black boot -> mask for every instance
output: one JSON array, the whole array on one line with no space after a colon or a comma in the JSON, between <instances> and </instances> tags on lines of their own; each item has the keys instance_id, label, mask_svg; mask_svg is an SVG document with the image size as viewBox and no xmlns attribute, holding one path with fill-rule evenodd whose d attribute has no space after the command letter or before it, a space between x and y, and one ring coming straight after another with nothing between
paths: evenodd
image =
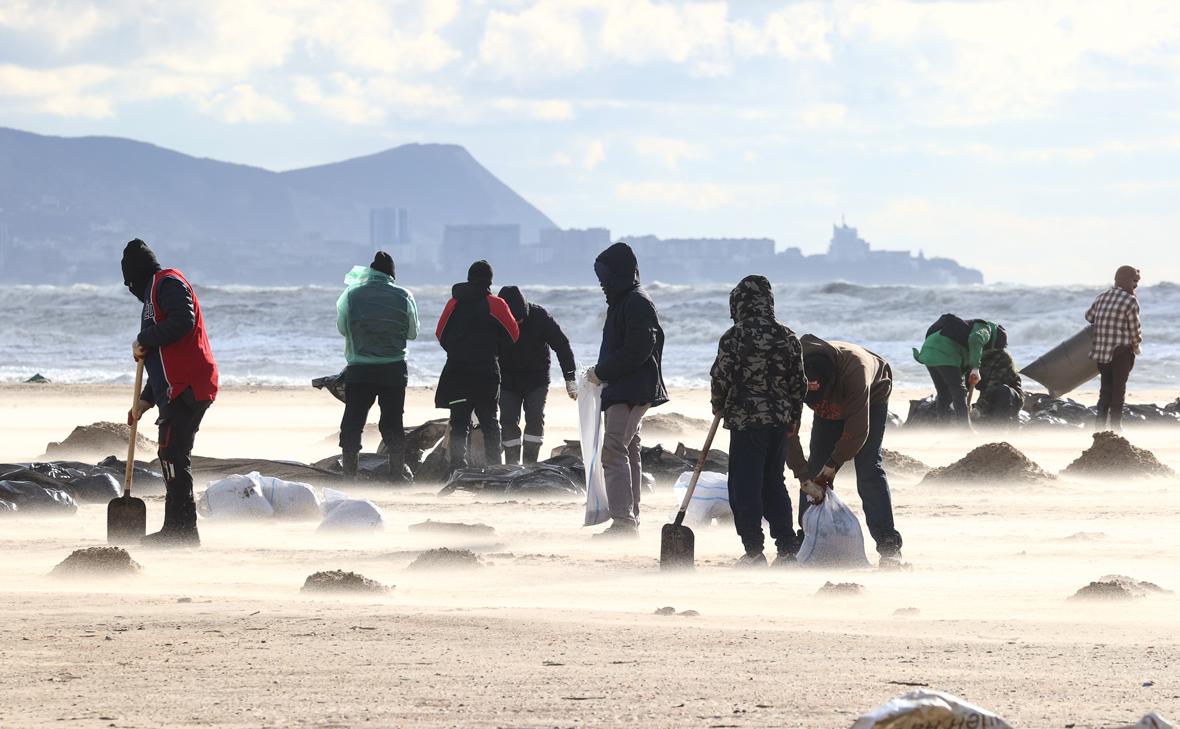
<instances>
[{"instance_id":1,"label":"black boot","mask_svg":"<svg viewBox=\"0 0 1180 729\"><path fill-rule=\"evenodd\" d=\"M341 460L344 477L351 480L356 480L358 471L359 452L353 451L343 451Z\"/></svg>"},{"instance_id":2,"label":"black boot","mask_svg":"<svg viewBox=\"0 0 1180 729\"><path fill-rule=\"evenodd\" d=\"M519 464L521 461L521 445L514 445L512 446L505 446L504 451L505 463L511 465Z\"/></svg>"},{"instance_id":3,"label":"black boot","mask_svg":"<svg viewBox=\"0 0 1180 729\"><path fill-rule=\"evenodd\" d=\"M169 548L200 547L200 540L196 522L197 517L195 504L191 490L181 493L166 494L164 523L161 531L144 536L140 545L150 548Z\"/></svg>"},{"instance_id":4,"label":"black boot","mask_svg":"<svg viewBox=\"0 0 1180 729\"><path fill-rule=\"evenodd\" d=\"M524 464L534 464L538 462L539 455L542 443L526 442L523 445L523 459Z\"/></svg>"},{"instance_id":5,"label":"black boot","mask_svg":"<svg viewBox=\"0 0 1180 729\"><path fill-rule=\"evenodd\" d=\"M391 451L388 456L389 470L389 479L392 484L413 484L413 474L408 468L405 463L405 456L403 452L393 452Z\"/></svg>"}]
</instances>

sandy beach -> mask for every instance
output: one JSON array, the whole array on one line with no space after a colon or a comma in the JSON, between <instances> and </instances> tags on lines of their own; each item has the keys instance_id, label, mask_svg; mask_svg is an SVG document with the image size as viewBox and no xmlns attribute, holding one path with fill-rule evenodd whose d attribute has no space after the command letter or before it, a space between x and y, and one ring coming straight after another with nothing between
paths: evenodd
<instances>
[{"instance_id":1,"label":"sandy beach","mask_svg":"<svg viewBox=\"0 0 1180 729\"><path fill-rule=\"evenodd\" d=\"M73 517L0 521L0 606L1 726L154 727L404 726L523 727L848 727L858 714L917 686L948 691L995 712L1016 727L1111 727L1133 722L1149 710L1180 717L1180 644L1174 632L1180 599L1171 593L1109 604L1067 600L1076 590L1107 574L1122 574L1179 590L1180 479L1058 479L1042 484L921 485L916 476L890 476L908 571L733 570L740 548L730 525L697 530L697 571L675 576L658 572L659 529L676 508L666 484L646 497L640 541L606 545L591 542L580 500L461 494L441 497L432 483L405 488L347 487L385 509L386 530L366 535L316 535L314 522L234 523L204 520L201 550L165 552L130 549L144 572L121 581L64 581L46 576L73 549L105 543L105 507L85 504ZM342 405L314 389L227 389L210 411L198 436L197 455L312 460L332 454ZM0 463L35 459L78 424L121 419L129 400L125 386L0 385ZM981 443L1006 439L1046 470L1056 474L1090 445L1090 433L1072 428L967 435L901 429L887 432L885 446L934 466L947 465ZM354 570L395 588L388 595L348 598L310 596L298 590L309 573L325 569ZM406 569L422 550L442 546L473 549L486 565L474 571L424 572ZM1180 471L1180 440L1175 429L1129 428L1128 438ZM552 393L545 451L576 434L574 405ZM491 536L411 532L409 526L427 519L489 524ZM707 418L706 392L678 390L663 411ZM407 426L438 416L428 390L414 390L407 401ZM829 598L815 594L826 581L860 583L861 595ZM699 446L703 433L649 434L645 441ZM851 474L841 474L836 487L859 516L860 508ZM1170 402L1176 393L1133 390L1131 402ZM148 495L149 529L159 524L163 497ZM897 392L892 409L904 415L908 397L926 393ZM664 605L699 615L655 615ZM1093 391L1071 395L1089 403Z\"/></svg>"}]
</instances>

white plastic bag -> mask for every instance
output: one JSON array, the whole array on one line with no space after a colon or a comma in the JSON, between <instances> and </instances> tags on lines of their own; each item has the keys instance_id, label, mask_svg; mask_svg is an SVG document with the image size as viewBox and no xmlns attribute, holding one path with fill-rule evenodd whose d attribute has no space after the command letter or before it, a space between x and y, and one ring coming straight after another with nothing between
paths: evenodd
<instances>
[{"instance_id":1,"label":"white plastic bag","mask_svg":"<svg viewBox=\"0 0 1180 729\"><path fill-rule=\"evenodd\" d=\"M823 502L819 504L811 504L802 517L802 525L805 535L796 560L801 564L834 567L860 567L868 565L864 549L863 533L855 514L840 500L835 491L829 489Z\"/></svg>"},{"instance_id":2,"label":"white plastic bag","mask_svg":"<svg viewBox=\"0 0 1180 729\"><path fill-rule=\"evenodd\" d=\"M864 714L852 725L851 729L927 729L931 727L976 727L980 729L1013 729L1005 721L990 712L944 692L921 689L904 694ZM825 500L831 499L831 493Z\"/></svg>"},{"instance_id":3,"label":"white plastic bag","mask_svg":"<svg viewBox=\"0 0 1180 729\"><path fill-rule=\"evenodd\" d=\"M1175 725L1165 718L1156 712L1151 712L1140 719L1140 721L1133 725L1127 725L1117 729L1175 729Z\"/></svg>"},{"instance_id":4,"label":"white plastic bag","mask_svg":"<svg viewBox=\"0 0 1180 729\"><path fill-rule=\"evenodd\" d=\"M210 483L197 502L197 510L202 516L213 519L254 519L271 518L274 514L274 510L269 501L264 496L257 480L257 472L246 475L235 475Z\"/></svg>"},{"instance_id":5,"label":"white plastic bag","mask_svg":"<svg viewBox=\"0 0 1180 729\"><path fill-rule=\"evenodd\" d=\"M685 523L697 525L708 525L713 519L732 520L732 512L729 500L728 475L719 473L702 471L685 515ZM676 510L678 511L692 477L692 472L684 472L678 478L673 487L673 491L676 501Z\"/></svg>"},{"instance_id":6,"label":"white plastic bag","mask_svg":"<svg viewBox=\"0 0 1180 729\"><path fill-rule=\"evenodd\" d=\"M384 525L384 514L372 501L344 498L326 501L323 505L324 518L316 531L355 530L381 530Z\"/></svg>"},{"instance_id":7,"label":"white plastic bag","mask_svg":"<svg viewBox=\"0 0 1180 729\"><path fill-rule=\"evenodd\" d=\"M601 462L601 452L603 433L603 418L601 410L601 398L602 386L590 383L583 372L578 378L578 405L579 413L581 450L585 471L587 497L584 526L593 526L610 520L604 474Z\"/></svg>"},{"instance_id":8,"label":"white plastic bag","mask_svg":"<svg viewBox=\"0 0 1180 729\"><path fill-rule=\"evenodd\" d=\"M262 476L251 472L250 476L256 479L263 495L271 505L276 518L295 519L319 519L321 515L321 501L314 488L306 483L286 481L273 477Z\"/></svg>"}]
</instances>

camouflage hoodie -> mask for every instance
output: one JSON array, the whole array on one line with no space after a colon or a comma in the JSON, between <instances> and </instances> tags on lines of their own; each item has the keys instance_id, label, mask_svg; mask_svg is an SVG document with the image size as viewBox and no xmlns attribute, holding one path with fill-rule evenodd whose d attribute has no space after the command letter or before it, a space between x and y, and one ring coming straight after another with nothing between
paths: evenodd
<instances>
[{"instance_id":1,"label":"camouflage hoodie","mask_svg":"<svg viewBox=\"0 0 1180 729\"><path fill-rule=\"evenodd\" d=\"M717 357L711 369L711 398L714 411L723 414L726 428L737 430L784 426L794 430L798 428L807 387L802 361L801 344L790 328L775 320L775 305L770 283L764 276L752 275L743 279L730 294L730 309L734 324L720 339Z\"/></svg>"}]
</instances>

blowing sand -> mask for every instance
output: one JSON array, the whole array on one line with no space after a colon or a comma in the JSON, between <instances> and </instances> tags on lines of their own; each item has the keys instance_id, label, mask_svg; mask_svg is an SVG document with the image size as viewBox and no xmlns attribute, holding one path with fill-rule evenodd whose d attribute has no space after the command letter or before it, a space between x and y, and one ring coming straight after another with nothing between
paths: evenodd
<instances>
[{"instance_id":1,"label":"blowing sand","mask_svg":"<svg viewBox=\"0 0 1180 729\"><path fill-rule=\"evenodd\" d=\"M1017 727L1109 727L1132 722L1150 710L1180 717L1180 597L1163 591L1124 601L1070 601L1078 590L1113 574L1180 590L1180 479L1075 479L1066 474L1033 488L1021 483L919 484L919 472L892 476L895 511L910 571L735 570L728 567L741 551L731 526L697 529L697 571L673 576L657 571L659 530L675 507L668 485L645 497L641 540L603 545L581 527L583 503L566 497L525 500L462 492L440 498L437 485L347 488L386 510L385 532L316 534L314 523L201 523L203 549L177 552L129 551L143 571L131 581L55 580L48 575L72 550L104 544L105 506L85 503L72 518L0 518L0 726L143 727L178 726L274 727L429 726L498 727L848 727L859 713L919 685L947 691L993 711ZM228 390L210 411L197 441L200 455L315 460L330 454L342 407L328 396L309 390ZM35 458L79 424L118 419L130 399L121 387L0 387L0 463ZM936 467L950 465L984 442L1005 441L1055 475L1093 443L1085 430L1039 430L977 435L899 430L886 434L886 447ZM344 595L300 592L308 574L331 570L351 571L397 589L385 594ZM422 552L439 548L473 551L484 566L474 570L409 570ZM1180 467L1178 431L1130 429L1128 438L1173 468ZM574 436L575 408L553 393L545 451ZM709 415L705 392L676 392L665 410L703 421ZM407 424L438 416L425 390L409 396ZM493 532L410 530L426 520L489 525ZM862 584L862 592L835 599L816 595L827 582ZM846 502L860 516L853 475L842 471L835 482ZM163 498L146 495L151 530L159 526ZM665 439L698 448L704 434L697 431ZM1136 393L1135 401L1168 401L1170 393ZM653 614L674 605L672 617Z\"/></svg>"}]
</instances>

